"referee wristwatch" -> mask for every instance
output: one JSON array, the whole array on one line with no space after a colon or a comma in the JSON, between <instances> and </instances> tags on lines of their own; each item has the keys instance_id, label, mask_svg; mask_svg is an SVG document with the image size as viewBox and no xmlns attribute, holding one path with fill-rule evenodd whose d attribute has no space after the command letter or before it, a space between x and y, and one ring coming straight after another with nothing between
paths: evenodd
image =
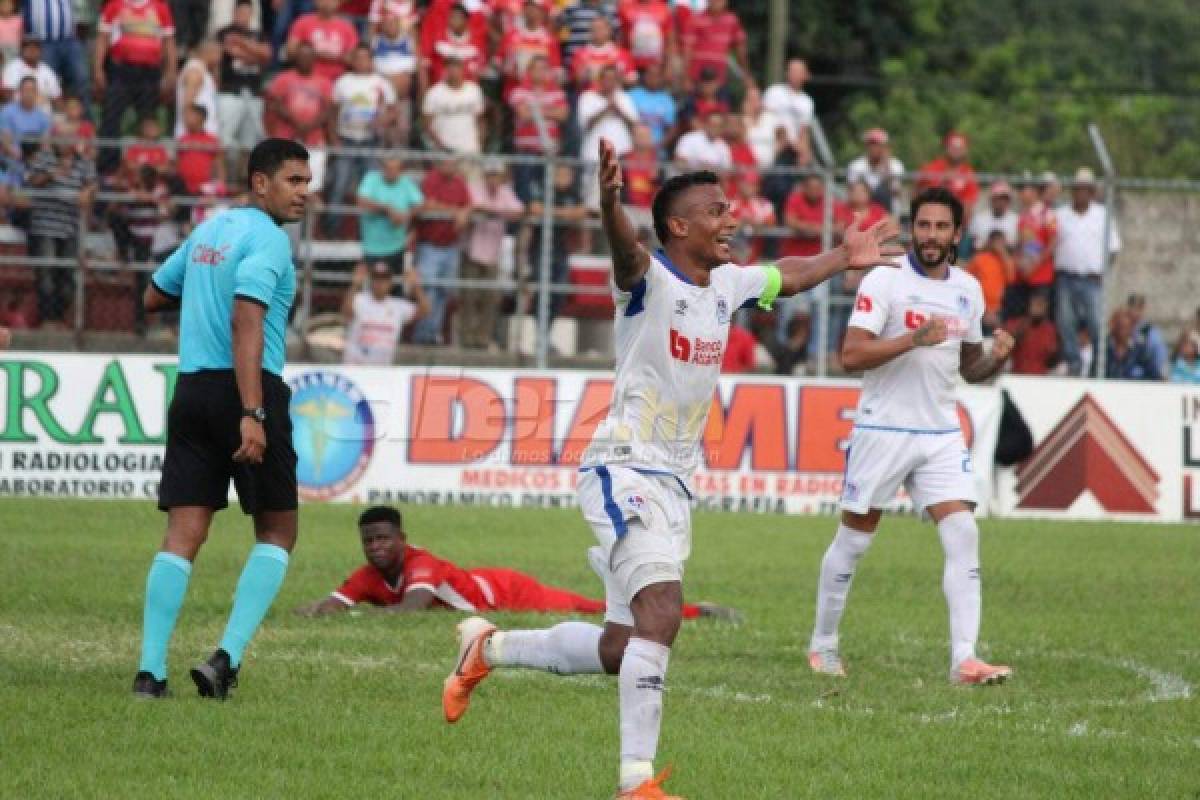
<instances>
[{"instance_id":1,"label":"referee wristwatch","mask_svg":"<svg viewBox=\"0 0 1200 800\"><path fill-rule=\"evenodd\" d=\"M242 411L242 417L249 417L254 419L261 424L265 422L266 416L266 409L260 406L255 408L244 408Z\"/></svg>"}]
</instances>

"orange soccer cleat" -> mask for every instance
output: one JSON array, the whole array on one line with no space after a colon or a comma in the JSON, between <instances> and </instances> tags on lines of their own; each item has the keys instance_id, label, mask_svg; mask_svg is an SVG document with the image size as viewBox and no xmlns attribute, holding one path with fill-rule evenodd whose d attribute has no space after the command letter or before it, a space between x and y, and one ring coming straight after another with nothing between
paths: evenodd
<instances>
[{"instance_id":1,"label":"orange soccer cleat","mask_svg":"<svg viewBox=\"0 0 1200 800\"><path fill-rule=\"evenodd\" d=\"M1012 667L999 665L991 665L977 659L971 658L963 661L951 671L951 682L962 685L992 685L1001 684L1011 676L1013 672Z\"/></svg>"},{"instance_id":2,"label":"orange soccer cleat","mask_svg":"<svg viewBox=\"0 0 1200 800\"><path fill-rule=\"evenodd\" d=\"M471 692L491 671L483 656L483 647L488 638L497 630L496 626L481 617L471 617L458 624L456 629L460 640L459 654L455 668L444 682L442 702L446 722L454 724L467 712Z\"/></svg>"},{"instance_id":3,"label":"orange soccer cleat","mask_svg":"<svg viewBox=\"0 0 1200 800\"><path fill-rule=\"evenodd\" d=\"M671 768L667 767L655 777L648 779L634 788L617 794L615 800L685 800L680 796L666 794L661 785L670 776Z\"/></svg>"},{"instance_id":4,"label":"orange soccer cleat","mask_svg":"<svg viewBox=\"0 0 1200 800\"><path fill-rule=\"evenodd\" d=\"M837 677L846 677L845 667L836 649L829 648L810 651L808 655L809 665L813 672L820 674Z\"/></svg>"}]
</instances>

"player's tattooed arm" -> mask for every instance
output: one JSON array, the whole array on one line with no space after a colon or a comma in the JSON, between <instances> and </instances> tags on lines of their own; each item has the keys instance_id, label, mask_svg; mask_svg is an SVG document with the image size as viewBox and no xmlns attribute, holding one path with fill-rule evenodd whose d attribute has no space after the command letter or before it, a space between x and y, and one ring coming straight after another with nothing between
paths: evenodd
<instances>
[{"instance_id":1,"label":"player's tattooed arm","mask_svg":"<svg viewBox=\"0 0 1200 800\"><path fill-rule=\"evenodd\" d=\"M866 269L878 265L891 267L895 266L889 259L904 254L904 249L898 245L885 244L897 236L899 227L889 216L864 231L859 228L860 215L856 215L854 222L846 231L842 245L813 257L785 257L776 262L782 276L781 296L790 296L808 290L842 271L850 269Z\"/></svg>"},{"instance_id":2,"label":"player's tattooed arm","mask_svg":"<svg viewBox=\"0 0 1200 800\"><path fill-rule=\"evenodd\" d=\"M946 323L941 317L932 317L917 329L886 340L863 328L848 326L845 336L841 356L842 365L846 370L854 372L876 368L918 347L935 346L945 341L948 335Z\"/></svg>"},{"instance_id":3,"label":"player's tattooed arm","mask_svg":"<svg viewBox=\"0 0 1200 800\"><path fill-rule=\"evenodd\" d=\"M991 354L985 354L982 343L962 343L960 354L960 374L967 383L980 383L988 380L1000 371L1012 350L1014 339L1007 331L997 330L994 335Z\"/></svg>"},{"instance_id":4,"label":"player's tattooed arm","mask_svg":"<svg viewBox=\"0 0 1200 800\"><path fill-rule=\"evenodd\" d=\"M598 175L602 224L612 252L614 279L616 286L623 291L630 291L644 275L650 264L650 255L639 242L636 230L621 206L621 191L623 187L623 177L615 149L607 139L601 138L599 144L599 170Z\"/></svg>"}]
</instances>

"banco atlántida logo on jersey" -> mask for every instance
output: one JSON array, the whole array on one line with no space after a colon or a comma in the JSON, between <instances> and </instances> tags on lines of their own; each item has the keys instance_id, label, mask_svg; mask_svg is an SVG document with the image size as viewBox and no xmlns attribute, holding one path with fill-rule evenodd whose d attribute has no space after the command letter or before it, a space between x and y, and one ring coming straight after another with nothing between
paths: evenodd
<instances>
[{"instance_id":1,"label":"banco atl\u00e1ntida logo on jersey","mask_svg":"<svg viewBox=\"0 0 1200 800\"><path fill-rule=\"evenodd\" d=\"M365 471L372 456L375 440L375 423L372 410L361 390L351 381L340 374L324 371L311 371L299 375L288 381L293 393L290 408L293 425L293 443L298 457L297 474L299 492L303 498L322 500L334 497L352 488Z\"/></svg>"}]
</instances>

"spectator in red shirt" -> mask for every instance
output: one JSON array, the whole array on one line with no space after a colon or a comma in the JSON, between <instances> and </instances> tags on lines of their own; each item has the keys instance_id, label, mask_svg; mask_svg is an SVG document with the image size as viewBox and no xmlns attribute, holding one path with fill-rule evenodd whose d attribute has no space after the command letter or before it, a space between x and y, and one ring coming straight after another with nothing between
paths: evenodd
<instances>
[{"instance_id":1,"label":"spectator in red shirt","mask_svg":"<svg viewBox=\"0 0 1200 800\"><path fill-rule=\"evenodd\" d=\"M1006 320L1004 327L1013 337L1015 342L1012 352L1012 370L1014 374L1046 375L1054 368L1059 360L1059 339L1056 326L1048 317L1049 303L1046 291L1038 290L1030 294L1027 314Z\"/></svg>"},{"instance_id":2,"label":"spectator in red shirt","mask_svg":"<svg viewBox=\"0 0 1200 800\"><path fill-rule=\"evenodd\" d=\"M625 182L625 201L631 206L644 210L651 209L659 183L660 171L658 150L655 145L652 130L642 122L634 126L633 133L634 149L622 159L622 166ZM641 221L649 223L648 218Z\"/></svg>"},{"instance_id":3,"label":"spectator in red shirt","mask_svg":"<svg viewBox=\"0 0 1200 800\"><path fill-rule=\"evenodd\" d=\"M733 173L735 185L730 192L730 213L738 221L740 226L734 248L739 263L752 264L758 263L763 255L764 239L757 231L763 227L776 226L777 220L773 204L760 194L761 180L757 170L743 168Z\"/></svg>"},{"instance_id":4,"label":"spectator in red shirt","mask_svg":"<svg viewBox=\"0 0 1200 800\"><path fill-rule=\"evenodd\" d=\"M713 68L706 66L701 70L696 90L684 103L680 115L681 119L680 134L701 128L709 114L715 113L728 114L731 108L723 88L722 80Z\"/></svg>"},{"instance_id":5,"label":"spectator in red shirt","mask_svg":"<svg viewBox=\"0 0 1200 800\"><path fill-rule=\"evenodd\" d=\"M725 374L736 374L753 372L756 365L756 353L757 341L754 335L748 330L735 322L730 325L727 341L722 357L721 372Z\"/></svg>"},{"instance_id":6,"label":"spectator in red shirt","mask_svg":"<svg viewBox=\"0 0 1200 800\"><path fill-rule=\"evenodd\" d=\"M422 20L422 54L418 91L421 96L426 89L442 80L447 59L453 58L463 62L466 80L477 82L487 62L486 27L481 31L470 24L472 17L461 3L455 3L447 10L446 23L439 33L426 37L426 30L437 30L436 18L432 13Z\"/></svg>"},{"instance_id":7,"label":"spectator in red shirt","mask_svg":"<svg viewBox=\"0 0 1200 800\"><path fill-rule=\"evenodd\" d=\"M683 35L683 47L687 78L693 81L698 80L702 69L707 65L714 69L721 84L726 83L728 55L732 52L740 69L742 81L749 86L755 85L748 61L745 32L737 16L728 9L728 0L709 0L707 9L702 14L692 14Z\"/></svg>"},{"instance_id":8,"label":"spectator in red shirt","mask_svg":"<svg viewBox=\"0 0 1200 800\"><path fill-rule=\"evenodd\" d=\"M202 106L194 104L184 111L184 122L185 132L178 140L177 173L185 188L189 194L198 195L204 183L213 180L225 183L224 162L220 157L220 141L218 137L204 130L208 111Z\"/></svg>"},{"instance_id":9,"label":"spectator in red shirt","mask_svg":"<svg viewBox=\"0 0 1200 800\"><path fill-rule=\"evenodd\" d=\"M303 43L312 44L316 57L315 72L332 83L346 71L348 56L358 43L358 34L353 24L349 20L337 15L339 0L316 0L314 12L300 16L292 26L288 36L287 53L294 60L299 46Z\"/></svg>"},{"instance_id":10,"label":"spectator in red shirt","mask_svg":"<svg viewBox=\"0 0 1200 800\"><path fill-rule=\"evenodd\" d=\"M969 144L967 137L961 133L951 130L943 139L944 152L942 156L924 165L919 171L919 176L916 188L917 193L929 188L946 188L959 199L963 205L965 214L964 228L968 223L979 197L979 187L973 169L967 160Z\"/></svg>"},{"instance_id":11,"label":"spectator in red shirt","mask_svg":"<svg viewBox=\"0 0 1200 800\"><path fill-rule=\"evenodd\" d=\"M515 117L514 148L517 153L533 155L547 155L534 120L533 108L539 109L545 122L552 153L559 153L561 138L560 125L567 120L570 111L566 94L553 78L547 58L538 54L530 62L524 78L507 96L508 105ZM545 179L542 164L518 163L513 166L515 191L522 202L528 204L532 199L531 184Z\"/></svg>"},{"instance_id":12,"label":"spectator in red shirt","mask_svg":"<svg viewBox=\"0 0 1200 800\"><path fill-rule=\"evenodd\" d=\"M592 22L592 35L588 44L578 49L573 55L571 66L576 88L580 91L596 87L599 83L600 72L607 66L615 66L623 84L627 86L637 82L637 73L633 59L628 51L613 41L613 28L607 17L601 15L594 18Z\"/></svg>"},{"instance_id":13,"label":"spectator in red shirt","mask_svg":"<svg viewBox=\"0 0 1200 800\"><path fill-rule=\"evenodd\" d=\"M1057 221L1055 209L1042 198L1044 190L1030 178L1018 186L1019 196L1022 207L1018 222L1018 247L1016 257L1017 274L1007 290L1004 302L1004 317L1025 315L1030 295L1038 291L1049 291L1054 284L1055 270L1054 252L1057 241Z\"/></svg>"},{"instance_id":14,"label":"spectator in red shirt","mask_svg":"<svg viewBox=\"0 0 1200 800\"><path fill-rule=\"evenodd\" d=\"M327 130L333 107L332 82L315 71L316 53L311 43L301 42L296 48L293 57L294 68L278 74L267 88L265 126L268 136L295 139L310 147L323 147L327 142Z\"/></svg>"},{"instance_id":15,"label":"spectator in red shirt","mask_svg":"<svg viewBox=\"0 0 1200 800\"><path fill-rule=\"evenodd\" d=\"M170 100L176 83L178 58L176 49L174 21L169 6L162 0L108 0L101 11L93 58L92 84L94 95L103 98L100 129L100 138L118 138L121 134L121 121L127 109L132 106L140 117L156 111L160 103ZM118 164L118 152L111 146L101 150L98 167L107 173Z\"/></svg>"},{"instance_id":16,"label":"spectator in red shirt","mask_svg":"<svg viewBox=\"0 0 1200 800\"><path fill-rule=\"evenodd\" d=\"M652 65L665 66L674 59L677 48L674 23L669 5L665 0L622 0L618 12L624 45L630 52L636 66L640 70Z\"/></svg>"},{"instance_id":17,"label":"spectator in red shirt","mask_svg":"<svg viewBox=\"0 0 1200 800\"><path fill-rule=\"evenodd\" d=\"M504 93L508 94L526 74L530 64L535 57L542 56L557 76L561 69L561 57L558 39L548 28L545 8L536 0L525 0L519 24L508 29L501 41L497 57L505 78Z\"/></svg>"},{"instance_id":18,"label":"spectator in red shirt","mask_svg":"<svg viewBox=\"0 0 1200 800\"><path fill-rule=\"evenodd\" d=\"M123 160L126 176L128 183L134 183L141 167L150 166L160 174L166 171L171 162L171 157L161 138L161 126L156 115L147 115L140 119L138 125L139 139L125 149Z\"/></svg>"},{"instance_id":19,"label":"spectator in red shirt","mask_svg":"<svg viewBox=\"0 0 1200 800\"><path fill-rule=\"evenodd\" d=\"M414 325L413 338L414 343L436 345L444 343L443 328L447 303L452 293L444 282L457 280L459 274L462 234L469 224L471 207L469 188L456 162L450 159L443 159L427 172L420 188L424 198L423 211L438 212L438 217L423 216L416 226L416 267L430 305L430 314Z\"/></svg>"},{"instance_id":20,"label":"spectator in red shirt","mask_svg":"<svg viewBox=\"0 0 1200 800\"><path fill-rule=\"evenodd\" d=\"M824 228L825 210L825 182L819 174L812 173L805 176L799 186L793 189L787 200L785 210L785 224L794 231L794 235L783 242L781 250L781 256L812 256L820 252Z\"/></svg>"}]
</instances>

